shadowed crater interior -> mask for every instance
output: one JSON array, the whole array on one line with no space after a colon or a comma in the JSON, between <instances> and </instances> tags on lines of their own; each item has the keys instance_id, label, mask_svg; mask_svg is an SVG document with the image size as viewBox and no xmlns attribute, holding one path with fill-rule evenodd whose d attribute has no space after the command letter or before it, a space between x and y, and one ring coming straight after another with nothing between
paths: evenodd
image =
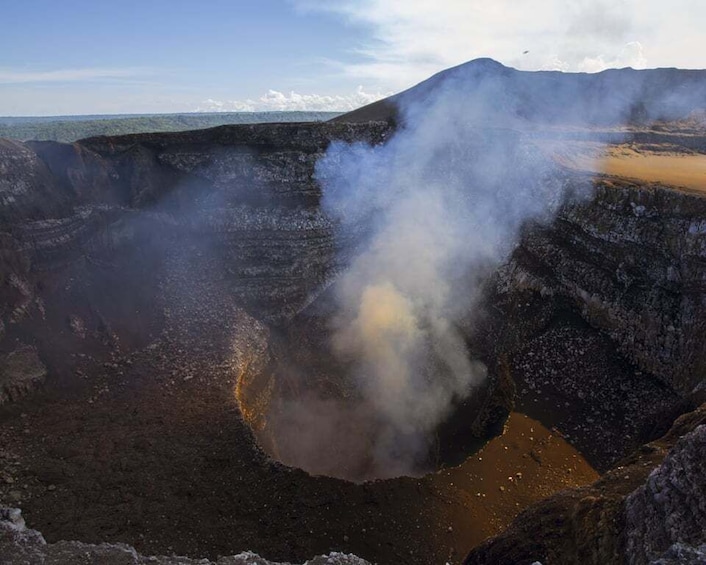
<instances>
[{"instance_id":1,"label":"shadowed crater interior","mask_svg":"<svg viewBox=\"0 0 706 565\"><path fill-rule=\"evenodd\" d=\"M271 332L268 346L262 353L262 362L249 364L245 373L240 376L237 397L240 407L260 446L273 458L289 466L298 467L314 475L325 475L357 482L403 476L419 476L447 466L458 464L481 447L487 440L500 433L512 406L513 386L508 374L500 379L495 368L489 373L479 361L474 369L488 376L467 389L467 396L457 398L450 406L442 422L428 434L421 434L419 429L400 429L389 422L361 391L365 384L365 374L360 375L354 359L343 359L336 354L332 329L335 325L331 295L334 289L330 289L286 325ZM420 376L424 380L449 378L443 360L430 355ZM419 395L426 394L425 382L419 384Z\"/></svg>"}]
</instances>

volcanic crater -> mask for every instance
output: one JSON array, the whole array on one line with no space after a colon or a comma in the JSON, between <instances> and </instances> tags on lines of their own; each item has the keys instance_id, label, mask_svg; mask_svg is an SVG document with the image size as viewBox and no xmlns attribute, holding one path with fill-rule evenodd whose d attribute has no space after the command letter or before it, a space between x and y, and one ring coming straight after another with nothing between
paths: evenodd
<instances>
[{"instance_id":1,"label":"volcanic crater","mask_svg":"<svg viewBox=\"0 0 706 565\"><path fill-rule=\"evenodd\" d=\"M624 114L599 113L608 85L633 85L632 73L597 78L593 92L579 77L584 102L596 105L581 128L560 128L571 116L550 113L562 101L540 96L558 76L522 74L518 87L513 71L484 60L450 71L484 85L497 83L536 103L537 122L518 138L552 161L569 192L583 197L562 199L552 217L525 221L504 261L482 272L473 294L473 317L453 320L468 357L484 365L485 377L452 401L419 450L411 468L380 464L373 451L386 422L363 401L354 366L333 352L337 286L356 255L321 206L322 188L316 166L334 143L383 148L421 112L410 100L427 99L441 79L333 122L222 127L194 132L91 138L72 144L0 141L0 401L0 502L20 509L28 523L42 532L49 545L18 543L17 527L3 530L0 546L10 563L55 550L71 563L73 548L60 540L131 545L141 554L217 558L251 550L270 560L301 561L332 552L346 552L375 563L576 563L588 550L595 562L622 562L632 511L650 497L635 495L672 449L683 458L699 449L695 430L706 421L702 372L705 364L706 201L695 176L686 188L646 182L639 175L607 174L585 156L585 142L602 143L613 158L626 143L634 154L668 145L673 158L706 153L706 129L686 118L704 101L704 75L680 74L698 102L660 107L659 88L672 89L675 75L640 75L643 97ZM645 562L677 542L702 543L667 532L644 551ZM517 139L517 132L494 127L491 135ZM670 114L654 128L653 106ZM432 377L445 369L432 361ZM682 520L702 520L696 510ZM122 546L104 545L106 555ZM98 551L79 544L75 551Z\"/></svg>"}]
</instances>

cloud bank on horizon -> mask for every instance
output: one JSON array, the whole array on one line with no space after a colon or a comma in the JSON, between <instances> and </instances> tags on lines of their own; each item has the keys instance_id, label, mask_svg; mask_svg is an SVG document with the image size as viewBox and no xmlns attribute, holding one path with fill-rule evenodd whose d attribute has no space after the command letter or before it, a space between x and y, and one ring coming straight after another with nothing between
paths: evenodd
<instances>
[{"instance_id":1,"label":"cloud bank on horizon","mask_svg":"<svg viewBox=\"0 0 706 565\"><path fill-rule=\"evenodd\" d=\"M338 95L302 94L292 91L286 94L272 89L258 99L232 100L225 101L210 99L205 100L195 111L199 112L256 112L279 111L320 111L347 112L371 103L391 95L392 91L385 93L366 93L361 85L355 90L352 94Z\"/></svg>"}]
</instances>

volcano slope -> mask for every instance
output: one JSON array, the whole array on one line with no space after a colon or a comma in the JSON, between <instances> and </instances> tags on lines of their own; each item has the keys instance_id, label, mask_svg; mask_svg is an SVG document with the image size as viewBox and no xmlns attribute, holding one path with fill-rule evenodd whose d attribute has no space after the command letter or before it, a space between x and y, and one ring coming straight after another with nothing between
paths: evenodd
<instances>
[{"instance_id":1,"label":"volcano slope","mask_svg":"<svg viewBox=\"0 0 706 565\"><path fill-rule=\"evenodd\" d=\"M619 178L584 155L599 142L601 153L666 151L675 158L704 155L706 133L698 121L698 75L639 75L643 95L614 115L588 113L589 122L564 128L537 111L520 139L556 161L564 181L589 197L564 202L551 222L525 224L521 239L503 265L483 276L481 315L462 328L470 351L488 367L489 379L439 425L422 475L357 483L321 475L345 476L345 454L333 444L314 465L282 447L274 421L280 401L322 390L338 403L351 392L320 354L327 344L329 295L352 259L331 218L323 212L314 168L334 140L384 147L422 108L389 100L387 108L409 108L376 122L239 126L192 132L87 139L73 144L0 142L1 245L0 502L21 509L31 526L41 531L50 545L35 543L17 533L17 513L5 511L0 549L10 564L62 549L61 541L127 543L143 554L217 558L251 549L269 559L299 561L334 551L351 552L377 564L460 562L472 547L469 563L649 562L670 551L695 554L703 536L703 436L704 292L706 201L696 186L682 188L644 182L638 173ZM482 60L453 71L482 86L513 79L515 71ZM675 109L656 93L673 88L678 76L697 93ZM682 479L684 499L654 495L669 475ZM633 83L617 71L597 80L605 88ZM125 546L75 546L97 557ZM514 90L548 105L538 92L519 87ZM657 517L668 511L674 518L666 528ZM559 73L552 81L578 80Z\"/></svg>"}]
</instances>

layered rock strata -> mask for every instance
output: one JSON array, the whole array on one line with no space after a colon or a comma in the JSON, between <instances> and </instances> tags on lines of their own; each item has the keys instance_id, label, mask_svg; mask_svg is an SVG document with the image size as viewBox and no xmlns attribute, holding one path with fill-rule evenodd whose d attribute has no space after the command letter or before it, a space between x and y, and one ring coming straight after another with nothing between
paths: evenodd
<instances>
[{"instance_id":1,"label":"layered rock strata","mask_svg":"<svg viewBox=\"0 0 706 565\"><path fill-rule=\"evenodd\" d=\"M529 291L553 301L564 299L570 302L587 323L610 336L624 356L644 371L659 378L670 387L682 394L688 394L703 379L706 357L706 345L702 339L706 325L706 199L701 196L658 186L641 186L607 181L599 184L594 198L588 203L566 207L551 226L529 231L509 263L501 269L498 285L501 293Z\"/></svg>"}]
</instances>

